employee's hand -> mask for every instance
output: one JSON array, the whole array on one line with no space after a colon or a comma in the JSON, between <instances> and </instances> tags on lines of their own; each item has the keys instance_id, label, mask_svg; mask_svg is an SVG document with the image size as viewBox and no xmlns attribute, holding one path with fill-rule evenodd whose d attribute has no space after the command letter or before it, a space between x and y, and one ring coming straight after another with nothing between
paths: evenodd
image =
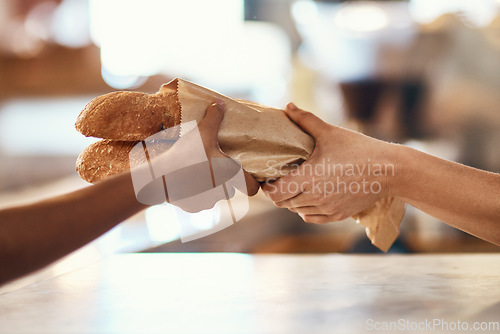
<instances>
[{"instance_id":1,"label":"employee's hand","mask_svg":"<svg viewBox=\"0 0 500 334\"><path fill-rule=\"evenodd\" d=\"M363 210L379 199L385 197L396 197L450 225L500 246L500 174L480 170L450 161L444 160L411 148L374 139L361 134L327 124L308 112L303 111L290 104L286 110L288 117L316 139L316 146L310 158L293 173L283 177L272 183L265 184L262 188L279 207L284 207L300 214L306 222L317 223L340 220L351 216Z\"/></svg>"},{"instance_id":2,"label":"employee's hand","mask_svg":"<svg viewBox=\"0 0 500 334\"><path fill-rule=\"evenodd\" d=\"M299 214L305 222L316 223L323 223L341 220L358 213L389 193L387 178L393 177L394 167L390 158L391 144L374 139L352 131L327 124L313 114L297 108L294 104L290 103L286 109L287 116L315 139L316 145L311 157L299 167L296 171L273 182L268 182L261 187L278 207L287 208Z\"/></svg>"}]
</instances>

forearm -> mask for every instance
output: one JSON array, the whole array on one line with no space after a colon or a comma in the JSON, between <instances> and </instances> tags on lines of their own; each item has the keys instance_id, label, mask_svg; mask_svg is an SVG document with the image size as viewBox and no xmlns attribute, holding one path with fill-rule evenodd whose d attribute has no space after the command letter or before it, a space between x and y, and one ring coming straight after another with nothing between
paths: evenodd
<instances>
[{"instance_id":1,"label":"forearm","mask_svg":"<svg viewBox=\"0 0 500 334\"><path fill-rule=\"evenodd\" d=\"M129 172L86 188L55 198L29 205L12 208L0 211L0 284L6 281L39 269L88 243L112 228L122 221L146 207L136 201Z\"/></svg>"},{"instance_id":2,"label":"forearm","mask_svg":"<svg viewBox=\"0 0 500 334\"><path fill-rule=\"evenodd\" d=\"M396 168L394 177L389 182L392 194L403 199L410 204L452 226L495 244L500 245L500 175L484 171L441 159L407 147L396 146Z\"/></svg>"}]
</instances>

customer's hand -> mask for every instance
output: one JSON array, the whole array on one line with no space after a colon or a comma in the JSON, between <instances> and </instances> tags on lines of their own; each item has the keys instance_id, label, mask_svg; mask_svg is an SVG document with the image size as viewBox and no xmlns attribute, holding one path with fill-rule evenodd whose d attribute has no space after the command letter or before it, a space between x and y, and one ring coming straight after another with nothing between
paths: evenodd
<instances>
[{"instance_id":1,"label":"customer's hand","mask_svg":"<svg viewBox=\"0 0 500 334\"><path fill-rule=\"evenodd\" d=\"M215 158L223 158L227 163L230 158L221 151L217 137L221 123L224 117L225 107L224 102L220 100L211 104L207 109L204 119L200 122L198 126L205 150L208 158L213 160ZM248 173L243 171L246 183L245 185L237 185L235 187L249 196L253 196L258 192L260 185L255 179L255 178ZM220 169L225 167L230 169L235 168L225 163L225 166L218 165ZM233 166L237 165L234 160L230 160L235 164ZM238 164L237 168L240 168Z\"/></svg>"},{"instance_id":2,"label":"customer's hand","mask_svg":"<svg viewBox=\"0 0 500 334\"><path fill-rule=\"evenodd\" d=\"M154 155L149 164L141 163L138 169L132 169L137 198L143 204L158 204L167 201L189 212L196 212L211 208L220 200L231 198L237 189L249 196L253 196L258 192L260 185L251 175L243 171L240 165L222 152L219 147L217 137L220 126L224 116L225 107L222 101L216 101L207 108L205 116L194 129L185 134L168 150L161 149L161 140L153 140L147 143L148 149ZM142 154L142 146L139 150L139 154ZM153 171L155 176L151 177ZM159 154L154 154L157 150Z\"/></svg>"},{"instance_id":3,"label":"customer's hand","mask_svg":"<svg viewBox=\"0 0 500 334\"><path fill-rule=\"evenodd\" d=\"M393 144L380 141L346 129L327 124L313 114L297 108L294 104L290 103L285 110L288 117L316 140L316 146L311 156L291 174L284 176L273 182L267 182L261 187L278 207L283 207L299 214L305 222L316 223L323 223L345 219L360 212L382 197L389 196L388 181L395 173L393 161L394 157L390 156Z\"/></svg>"}]
</instances>

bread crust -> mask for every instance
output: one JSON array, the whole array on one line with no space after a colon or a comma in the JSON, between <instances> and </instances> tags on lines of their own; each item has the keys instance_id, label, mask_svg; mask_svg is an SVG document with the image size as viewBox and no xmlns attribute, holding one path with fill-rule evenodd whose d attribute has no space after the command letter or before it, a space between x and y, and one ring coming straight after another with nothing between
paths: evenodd
<instances>
[{"instance_id":1,"label":"bread crust","mask_svg":"<svg viewBox=\"0 0 500 334\"><path fill-rule=\"evenodd\" d=\"M140 141L116 141L104 139L94 143L85 148L79 156L76 163L76 170L82 179L90 183L94 183L114 175L122 173L130 169L130 165L137 166L146 162L145 155L139 154L135 154L131 158L130 153L133 147L142 142ZM157 140L147 144L147 152L149 157L155 157L169 150L174 144L175 140ZM140 148L143 149L142 143Z\"/></svg>"},{"instance_id":2,"label":"bread crust","mask_svg":"<svg viewBox=\"0 0 500 334\"><path fill-rule=\"evenodd\" d=\"M77 130L86 136L122 141L137 141L142 140L160 131L181 124L181 106L177 98L176 94L159 92L155 94L150 94L139 92L127 92L121 91L106 94L95 98L86 105L78 117L75 126ZM179 133L172 133L173 140L177 138Z\"/></svg>"},{"instance_id":3,"label":"bread crust","mask_svg":"<svg viewBox=\"0 0 500 334\"><path fill-rule=\"evenodd\" d=\"M101 140L86 147L79 156L76 163L76 170L82 179L90 183L94 183L113 175L121 173L129 169L129 154L131 150L139 141L123 141Z\"/></svg>"}]
</instances>

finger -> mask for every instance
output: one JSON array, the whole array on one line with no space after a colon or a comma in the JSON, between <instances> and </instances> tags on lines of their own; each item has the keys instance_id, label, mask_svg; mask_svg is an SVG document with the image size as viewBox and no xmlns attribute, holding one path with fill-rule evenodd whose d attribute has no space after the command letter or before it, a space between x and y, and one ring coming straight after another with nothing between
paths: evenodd
<instances>
[{"instance_id":1,"label":"finger","mask_svg":"<svg viewBox=\"0 0 500 334\"><path fill-rule=\"evenodd\" d=\"M221 100L217 100L207 108L205 116L199 124L198 127L204 144L207 151L210 149L218 148L216 149L219 150L217 138L218 132L222 121L224 117L225 107L225 103Z\"/></svg>"},{"instance_id":2,"label":"finger","mask_svg":"<svg viewBox=\"0 0 500 334\"><path fill-rule=\"evenodd\" d=\"M223 119L225 110L225 105L224 101L220 100L215 100L212 104L207 107L205 116L198 126L202 127L206 127L210 129L218 130Z\"/></svg>"},{"instance_id":3,"label":"finger","mask_svg":"<svg viewBox=\"0 0 500 334\"><path fill-rule=\"evenodd\" d=\"M243 170L240 164L228 157L222 157L210 158L210 166L214 184L217 185L225 184L229 187L238 189L241 192L250 196L254 195L258 192L260 185L252 176ZM241 172L243 172L243 177L241 177Z\"/></svg>"},{"instance_id":4,"label":"finger","mask_svg":"<svg viewBox=\"0 0 500 334\"><path fill-rule=\"evenodd\" d=\"M312 136L316 138L321 135L322 130L328 125L319 118L313 114L305 111L299 108L293 103L289 103L286 107L285 111L288 117L301 128L306 132Z\"/></svg>"},{"instance_id":5,"label":"finger","mask_svg":"<svg viewBox=\"0 0 500 334\"><path fill-rule=\"evenodd\" d=\"M312 206L303 206L301 207L293 207L288 209L291 211L299 214L306 215L325 215L325 211L324 213L320 208Z\"/></svg>"},{"instance_id":6,"label":"finger","mask_svg":"<svg viewBox=\"0 0 500 334\"><path fill-rule=\"evenodd\" d=\"M285 176L273 182L266 181L262 186L263 191L270 197L272 201L276 203L285 201L293 198L298 195L302 193L303 189L299 186L303 183L295 181L292 177Z\"/></svg>"},{"instance_id":7,"label":"finger","mask_svg":"<svg viewBox=\"0 0 500 334\"><path fill-rule=\"evenodd\" d=\"M239 177L238 180L231 180L231 182L227 183L229 185L237 189L248 196L254 196L258 191L260 189L260 185L255 179L252 175L244 171L243 170L244 179L244 183Z\"/></svg>"},{"instance_id":8,"label":"finger","mask_svg":"<svg viewBox=\"0 0 500 334\"><path fill-rule=\"evenodd\" d=\"M275 179L270 179L261 183L261 187L264 192L269 196L276 191L274 182L275 183L277 180Z\"/></svg>"},{"instance_id":9,"label":"finger","mask_svg":"<svg viewBox=\"0 0 500 334\"><path fill-rule=\"evenodd\" d=\"M308 223L319 224L323 224L328 223L333 221L329 216L325 215L313 214L315 215L299 214L304 221Z\"/></svg>"},{"instance_id":10,"label":"finger","mask_svg":"<svg viewBox=\"0 0 500 334\"><path fill-rule=\"evenodd\" d=\"M270 195L271 199L275 202L276 206L281 207L287 208L310 207L318 207L319 202L323 201L323 196L319 193L315 193L314 190L307 186L309 185L308 181L305 181L301 183L295 183L292 185L299 184L300 186L300 192L283 200L274 200L279 196L287 197L284 193L276 195L277 194ZM291 185L289 188L293 188Z\"/></svg>"},{"instance_id":11,"label":"finger","mask_svg":"<svg viewBox=\"0 0 500 334\"><path fill-rule=\"evenodd\" d=\"M309 195L305 195L303 191L295 196L289 199L282 201L275 202L276 206L286 208L311 207L314 207L317 202L317 200Z\"/></svg>"},{"instance_id":12,"label":"finger","mask_svg":"<svg viewBox=\"0 0 500 334\"><path fill-rule=\"evenodd\" d=\"M246 194L249 196L254 196L259 191L260 185L250 173L244 172L245 179L246 185Z\"/></svg>"}]
</instances>

